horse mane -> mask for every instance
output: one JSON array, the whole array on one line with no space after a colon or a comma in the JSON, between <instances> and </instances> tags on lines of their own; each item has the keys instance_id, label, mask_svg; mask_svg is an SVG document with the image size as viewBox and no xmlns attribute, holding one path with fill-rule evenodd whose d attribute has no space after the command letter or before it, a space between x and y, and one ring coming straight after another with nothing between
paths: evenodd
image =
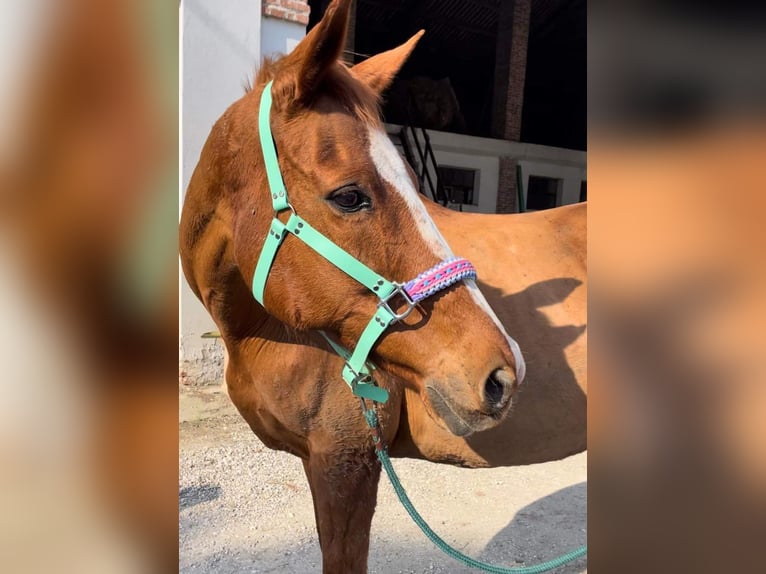
<instances>
[{"instance_id":1,"label":"horse mane","mask_svg":"<svg viewBox=\"0 0 766 574\"><path fill-rule=\"evenodd\" d=\"M337 63L326 71L314 100L323 95L328 96L340 102L349 113L367 125L378 125L381 120L380 96L365 84L354 77L348 67L339 60ZM256 72L252 83L248 81L245 86L245 93L252 92L255 88L259 88L274 79L273 94L284 101L293 101L295 93L295 88L297 81L298 67L294 61L284 56L280 56L276 58L265 57L261 66Z\"/></svg>"}]
</instances>

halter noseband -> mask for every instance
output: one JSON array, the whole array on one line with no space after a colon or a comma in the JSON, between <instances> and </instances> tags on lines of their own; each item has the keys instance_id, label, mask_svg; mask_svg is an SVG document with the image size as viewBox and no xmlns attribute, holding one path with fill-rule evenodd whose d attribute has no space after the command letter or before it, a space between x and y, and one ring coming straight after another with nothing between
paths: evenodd
<instances>
[{"instance_id":1,"label":"halter noseband","mask_svg":"<svg viewBox=\"0 0 766 574\"><path fill-rule=\"evenodd\" d=\"M468 260L461 258L452 258L445 260L405 284L388 281L317 231L298 215L290 204L280 169L270 126L270 112L272 103L271 90L272 82L268 82L262 94L259 111L259 133L274 212L274 216L254 273L252 288L255 299L264 306L264 288L279 247L289 232L331 263L368 288L379 298L378 308L362 334L353 352L348 351L331 340L326 334L322 334L331 346L346 362L341 374L355 395L382 403L388 400L388 392L374 384L372 372L375 368L367 359L375 343L389 326L407 317L418 302L464 279L476 279L476 270ZM284 224L276 216L286 210L292 211L288 219ZM391 305L396 300L404 304L406 309L397 313Z\"/></svg>"}]
</instances>

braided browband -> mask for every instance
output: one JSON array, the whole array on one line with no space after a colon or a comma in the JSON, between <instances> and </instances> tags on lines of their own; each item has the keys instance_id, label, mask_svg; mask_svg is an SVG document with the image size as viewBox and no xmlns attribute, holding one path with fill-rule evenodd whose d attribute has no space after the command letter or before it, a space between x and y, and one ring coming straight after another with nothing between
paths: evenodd
<instances>
[{"instance_id":1,"label":"braided browband","mask_svg":"<svg viewBox=\"0 0 766 574\"><path fill-rule=\"evenodd\" d=\"M416 302L428 297L441 290L463 279L476 279L477 275L475 267L467 259L458 257L453 257L443 261L432 268L422 273L417 277L404 285L405 290L412 300Z\"/></svg>"}]
</instances>

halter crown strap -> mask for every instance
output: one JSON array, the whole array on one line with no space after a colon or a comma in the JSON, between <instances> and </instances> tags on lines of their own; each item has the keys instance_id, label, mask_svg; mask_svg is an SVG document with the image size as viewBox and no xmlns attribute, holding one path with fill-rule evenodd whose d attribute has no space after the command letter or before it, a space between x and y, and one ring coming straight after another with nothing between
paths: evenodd
<instances>
[{"instance_id":1,"label":"halter crown strap","mask_svg":"<svg viewBox=\"0 0 766 574\"><path fill-rule=\"evenodd\" d=\"M355 395L382 403L388 399L388 392L376 385L372 375L374 367L367 359L378 339L389 326L407 317L419 301L466 278L476 278L476 269L466 259L452 258L442 262L405 284L388 281L316 230L297 214L290 204L279 166L277 154L270 127L271 91L272 81L263 89L259 111L259 134L274 211L274 216L254 273L252 285L253 295L260 304L264 306L264 292L269 273L281 245L288 233L293 235L330 262L374 293L379 298L378 309L362 333L353 353L348 351L321 332L330 345L346 362L342 372L343 379L348 383ZM277 214L288 209L292 211L285 224L277 218ZM404 304L404 311L396 311Z\"/></svg>"},{"instance_id":2,"label":"halter crown strap","mask_svg":"<svg viewBox=\"0 0 766 574\"><path fill-rule=\"evenodd\" d=\"M270 111L272 104L271 87L273 82L269 82L263 92L260 104L259 115L259 135L267 173L267 177L271 194L272 204L275 212L279 212L289 208L289 203L286 190L279 166L276 149L273 140L270 124Z\"/></svg>"}]
</instances>

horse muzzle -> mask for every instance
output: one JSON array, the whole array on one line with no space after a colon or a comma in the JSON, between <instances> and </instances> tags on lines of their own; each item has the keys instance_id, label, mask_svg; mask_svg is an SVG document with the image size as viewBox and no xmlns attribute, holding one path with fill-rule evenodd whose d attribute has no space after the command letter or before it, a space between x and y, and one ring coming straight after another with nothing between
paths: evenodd
<instances>
[{"instance_id":1,"label":"horse muzzle","mask_svg":"<svg viewBox=\"0 0 766 574\"><path fill-rule=\"evenodd\" d=\"M496 369L486 379L477 400L469 402L475 402L481 406L468 407L462 399L465 393L458 393L450 392L449 387L435 382L429 382L425 388L427 403L433 416L455 436L465 436L494 427L503 420L511 408L512 400L518 385L515 378L504 369Z\"/></svg>"}]
</instances>

